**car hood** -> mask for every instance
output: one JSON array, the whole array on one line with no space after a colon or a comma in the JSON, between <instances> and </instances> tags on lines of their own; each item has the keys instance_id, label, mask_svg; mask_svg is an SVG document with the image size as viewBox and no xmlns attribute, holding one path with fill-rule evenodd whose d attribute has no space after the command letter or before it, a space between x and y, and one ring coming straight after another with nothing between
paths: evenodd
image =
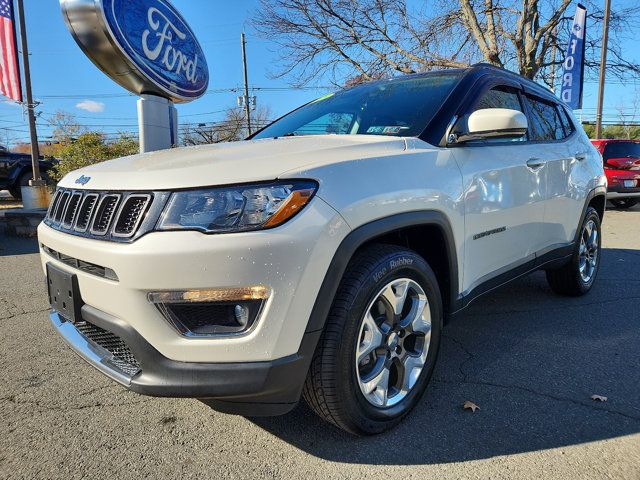
<instances>
[{"instance_id":1,"label":"car hood","mask_svg":"<svg viewBox=\"0 0 640 480\"><path fill-rule=\"evenodd\" d=\"M63 178L59 184L61 187L103 190L157 190L219 185L274 180L288 172L300 172L308 166L318 166L394 153L405 149L405 142L403 138L360 135L320 135L254 140L170 149L125 157L97 164L74 171ZM82 182L75 182L82 176Z\"/></svg>"}]
</instances>

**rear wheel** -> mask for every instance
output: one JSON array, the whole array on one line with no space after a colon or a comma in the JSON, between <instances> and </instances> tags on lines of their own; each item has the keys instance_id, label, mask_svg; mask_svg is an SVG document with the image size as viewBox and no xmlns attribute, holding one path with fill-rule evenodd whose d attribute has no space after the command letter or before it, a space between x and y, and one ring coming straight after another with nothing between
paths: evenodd
<instances>
[{"instance_id":1,"label":"rear wheel","mask_svg":"<svg viewBox=\"0 0 640 480\"><path fill-rule=\"evenodd\" d=\"M615 207L619 209L627 209L631 208L637 204L640 200L632 198L627 198L629 199L620 199L610 200L610 201L613 205Z\"/></svg>"},{"instance_id":2,"label":"rear wheel","mask_svg":"<svg viewBox=\"0 0 640 480\"><path fill-rule=\"evenodd\" d=\"M358 253L350 263L336 295L305 384L303 394L306 401L319 416L345 430L358 435L376 434L392 428L416 405L425 389L433 371L439 345L442 325L442 305L436 278L428 264L415 252L391 245L374 245Z\"/></svg>"},{"instance_id":3,"label":"rear wheel","mask_svg":"<svg viewBox=\"0 0 640 480\"><path fill-rule=\"evenodd\" d=\"M18 200L22 199L22 195L21 188L23 186L29 186L29 180L31 180L32 176L31 172L25 172L20 175L14 187L14 188L9 189L9 193L16 199Z\"/></svg>"},{"instance_id":4,"label":"rear wheel","mask_svg":"<svg viewBox=\"0 0 640 480\"><path fill-rule=\"evenodd\" d=\"M549 285L557 293L572 296L578 296L583 295L591 289L596 278L599 269L601 253L601 229L599 213L590 206L587 211L580 231L580 235L570 262L562 268L554 270L547 270L546 274Z\"/></svg>"}]
</instances>

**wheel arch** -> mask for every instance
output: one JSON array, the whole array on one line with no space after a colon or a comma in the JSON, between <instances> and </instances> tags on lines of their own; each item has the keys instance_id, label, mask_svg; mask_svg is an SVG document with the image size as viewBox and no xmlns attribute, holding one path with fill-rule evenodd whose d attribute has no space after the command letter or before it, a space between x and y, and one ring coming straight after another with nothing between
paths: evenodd
<instances>
[{"instance_id":1,"label":"wheel arch","mask_svg":"<svg viewBox=\"0 0 640 480\"><path fill-rule=\"evenodd\" d=\"M9 182L12 187L14 187L16 182L20 181L19 180L22 176L23 175L29 171L29 166L21 164L15 168L12 173L9 179Z\"/></svg>"},{"instance_id":2,"label":"wheel arch","mask_svg":"<svg viewBox=\"0 0 640 480\"><path fill-rule=\"evenodd\" d=\"M446 313L454 310L458 297L458 264L455 241L452 228L444 213L432 210L401 213L373 221L356 228L346 236L336 251L325 276L313 307L305 333L322 330L340 282L353 255L360 249L374 243L387 243L407 247L424 257L436 274L440 289L443 294L443 305Z\"/></svg>"},{"instance_id":3,"label":"wheel arch","mask_svg":"<svg viewBox=\"0 0 640 480\"><path fill-rule=\"evenodd\" d=\"M604 217L606 202L606 187L602 186L598 186L589 192L587 195L581 216L577 225L574 242L578 242L579 240L580 230L589 207L595 208L599 215L602 223Z\"/></svg>"},{"instance_id":4,"label":"wheel arch","mask_svg":"<svg viewBox=\"0 0 640 480\"><path fill-rule=\"evenodd\" d=\"M593 197L589 200L588 205L596 209L596 210L599 215L601 222L603 219L605 214L606 200L606 194L603 192L599 193L595 193Z\"/></svg>"}]
</instances>

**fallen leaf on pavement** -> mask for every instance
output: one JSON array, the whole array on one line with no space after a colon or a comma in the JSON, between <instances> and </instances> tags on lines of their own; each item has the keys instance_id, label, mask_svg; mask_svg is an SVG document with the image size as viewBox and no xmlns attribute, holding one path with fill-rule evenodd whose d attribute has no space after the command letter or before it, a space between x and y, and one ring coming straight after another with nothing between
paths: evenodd
<instances>
[{"instance_id":1,"label":"fallen leaf on pavement","mask_svg":"<svg viewBox=\"0 0 640 480\"><path fill-rule=\"evenodd\" d=\"M591 397L592 400L597 401L606 402L608 398L609 397L593 394Z\"/></svg>"},{"instance_id":2,"label":"fallen leaf on pavement","mask_svg":"<svg viewBox=\"0 0 640 480\"><path fill-rule=\"evenodd\" d=\"M470 401L466 400L463 405L463 409L468 409L472 410L473 413L475 413L475 411L480 409L480 407L474 403Z\"/></svg>"}]
</instances>

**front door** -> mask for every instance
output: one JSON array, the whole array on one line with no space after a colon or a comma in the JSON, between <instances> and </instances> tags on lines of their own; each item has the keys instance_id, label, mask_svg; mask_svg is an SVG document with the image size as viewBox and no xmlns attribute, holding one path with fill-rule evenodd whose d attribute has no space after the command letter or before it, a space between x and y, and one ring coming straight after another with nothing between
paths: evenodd
<instances>
[{"instance_id":1,"label":"front door","mask_svg":"<svg viewBox=\"0 0 640 480\"><path fill-rule=\"evenodd\" d=\"M543 200L545 159L541 157L540 148L529 143L526 137L511 140L497 139L469 142L452 150L463 176L465 219L465 248L463 294L468 294L476 287L491 280L498 282L501 274L534 262L536 252L542 248L543 240L541 232L544 215L544 204ZM468 113L484 108L505 108L523 111L518 90L510 87L494 87L483 94Z\"/></svg>"}]
</instances>

